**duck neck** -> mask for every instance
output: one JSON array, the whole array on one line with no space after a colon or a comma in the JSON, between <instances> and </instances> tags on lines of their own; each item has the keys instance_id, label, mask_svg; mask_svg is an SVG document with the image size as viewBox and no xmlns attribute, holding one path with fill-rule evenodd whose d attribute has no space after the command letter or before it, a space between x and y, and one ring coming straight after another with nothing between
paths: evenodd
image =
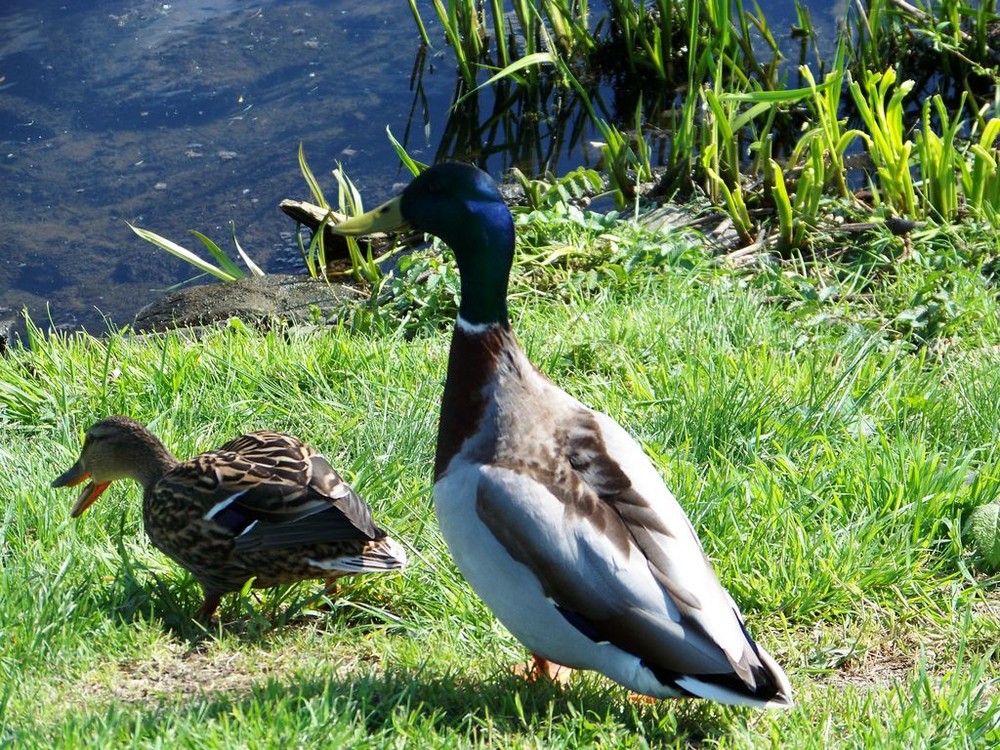
<instances>
[{"instance_id":1,"label":"duck neck","mask_svg":"<svg viewBox=\"0 0 1000 750\"><path fill-rule=\"evenodd\" d=\"M470 330L499 325L508 325L507 293L507 285L505 281L499 289L490 288L486 290L474 284L465 282L466 274L462 273L461 299L456 327L464 325Z\"/></svg>"},{"instance_id":2,"label":"duck neck","mask_svg":"<svg viewBox=\"0 0 1000 750\"><path fill-rule=\"evenodd\" d=\"M510 212L503 203L481 206L474 219L460 236L448 239L458 263L461 282L461 292L459 308L459 320L473 326L508 325L507 297L509 277L512 265L515 241L514 225Z\"/></svg>"},{"instance_id":3,"label":"duck neck","mask_svg":"<svg viewBox=\"0 0 1000 750\"><path fill-rule=\"evenodd\" d=\"M434 472L435 482L442 477L451 461L468 438L478 431L486 414L489 384L495 378L498 362L510 348L518 345L508 322L472 323L460 315L457 321L451 342L445 386L442 400Z\"/></svg>"},{"instance_id":4,"label":"duck neck","mask_svg":"<svg viewBox=\"0 0 1000 750\"><path fill-rule=\"evenodd\" d=\"M150 439L144 442L135 452L133 465L131 471L131 477L140 484L147 493L169 471L177 465L178 461L156 436L149 435Z\"/></svg>"}]
</instances>

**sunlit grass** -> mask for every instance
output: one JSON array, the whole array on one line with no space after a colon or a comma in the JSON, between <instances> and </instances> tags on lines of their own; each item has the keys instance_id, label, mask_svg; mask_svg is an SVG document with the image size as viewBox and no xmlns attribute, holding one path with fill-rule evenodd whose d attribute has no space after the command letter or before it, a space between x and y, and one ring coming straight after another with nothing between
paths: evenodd
<instances>
[{"instance_id":1,"label":"sunlit grass","mask_svg":"<svg viewBox=\"0 0 1000 750\"><path fill-rule=\"evenodd\" d=\"M436 421L452 310L440 303L408 336L391 316L376 324L264 333L233 325L194 338L174 333L150 337L33 334L32 346L0 360L0 433L4 461L0 599L0 743L22 747L312 745L351 747L643 747L711 743L721 747L889 747L904 737L934 737L934 745L988 746L998 740L995 647L1000 631L994 582L972 568L960 531L966 511L1000 494L994 442L999 418L996 301L980 275L956 280L950 293L972 324L951 329L948 357L935 357L876 321L889 319L934 273L911 255L893 278L878 279L871 299L843 299L834 306L776 305L773 289L713 266L689 245L558 213L549 219L518 217L522 245L512 287L513 323L531 359L566 390L617 419L644 444L687 510L721 576L747 616L748 629L787 667L799 703L792 711L767 713L688 702L637 703L596 676L580 676L564 691L514 680L505 668L525 654L462 583L439 536L429 500ZM371 503L379 522L410 547L413 564L405 573L352 581L324 614L309 603L318 586L307 584L232 596L223 601L221 624L204 632L190 617L198 602L197 585L144 538L136 486L113 487L83 519L68 519L71 497L47 485L76 455L83 430L98 417L118 412L146 421L179 456L205 450L251 428L284 429L316 444ZM429 305L434 290L417 291Z\"/></svg>"}]
</instances>

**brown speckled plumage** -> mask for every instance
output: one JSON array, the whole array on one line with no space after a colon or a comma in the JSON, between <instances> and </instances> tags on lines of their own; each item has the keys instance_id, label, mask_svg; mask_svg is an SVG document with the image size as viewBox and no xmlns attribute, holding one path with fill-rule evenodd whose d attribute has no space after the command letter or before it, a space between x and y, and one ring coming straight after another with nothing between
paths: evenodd
<instances>
[{"instance_id":1,"label":"brown speckled plumage","mask_svg":"<svg viewBox=\"0 0 1000 750\"><path fill-rule=\"evenodd\" d=\"M315 578L335 579L345 575L400 569L406 562L405 551L373 522L368 506L313 447L282 433L260 431L241 436L217 449L179 462L147 428L128 417L105 418L90 428L77 464L54 481L52 486L72 486L90 479L72 512L78 517L114 479L133 478L143 486L143 515L145 530L154 545L192 573L204 588L205 600L198 615L210 617L223 594L240 589L253 577L257 588Z\"/></svg>"}]
</instances>

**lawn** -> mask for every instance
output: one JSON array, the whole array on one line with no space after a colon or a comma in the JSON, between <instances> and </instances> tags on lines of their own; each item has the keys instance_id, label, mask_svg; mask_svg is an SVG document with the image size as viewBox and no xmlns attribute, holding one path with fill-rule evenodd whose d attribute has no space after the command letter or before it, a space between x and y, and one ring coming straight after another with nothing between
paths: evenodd
<instances>
[{"instance_id":1,"label":"lawn","mask_svg":"<svg viewBox=\"0 0 1000 750\"><path fill-rule=\"evenodd\" d=\"M0 519L0 745L31 747L707 747L731 748L990 747L1000 742L997 643L1000 638L1000 596L962 534L969 510L1000 495L995 436L1000 419L1000 357L996 302L986 274L956 271L950 294L956 310L931 346L910 328L877 321L907 319L889 308L915 296L935 271L915 253L892 259L893 277L874 271L863 293L811 299L793 273L746 274L719 267L681 239L610 237L600 234L612 255L630 247L673 249L637 264L603 259L571 268L523 248L511 300L513 323L529 356L567 391L619 420L646 447L691 518L720 576L745 613L749 630L788 671L798 704L790 710L767 712L689 701L638 702L598 675L578 674L567 688L524 684L507 671L527 655L463 584L443 545L431 507L431 466L448 340L446 303L397 324L370 312L340 326L262 331L238 323L200 335L35 335L30 349L14 349L0 361ZM49 488L49 482L74 461L86 426L112 412L146 421L177 455L194 455L253 428L279 428L316 444L373 507L377 520L412 553L406 572L348 581L326 611L313 598L319 582L225 597L218 622L206 630L191 619L201 597L194 580L150 545L142 531L138 486L119 482L78 521L68 518L75 494ZM547 285L534 283L543 268L556 268Z\"/></svg>"}]
</instances>

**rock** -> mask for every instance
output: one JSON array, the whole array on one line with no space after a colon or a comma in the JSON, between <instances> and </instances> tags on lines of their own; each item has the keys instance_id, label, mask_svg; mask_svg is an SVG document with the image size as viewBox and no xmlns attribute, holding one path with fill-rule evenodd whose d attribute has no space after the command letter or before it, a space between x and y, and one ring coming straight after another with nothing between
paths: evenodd
<instances>
[{"instance_id":1,"label":"rock","mask_svg":"<svg viewBox=\"0 0 1000 750\"><path fill-rule=\"evenodd\" d=\"M269 324L276 322L300 324L325 322L336 316L345 301L365 297L366 293L358 288L343 284L327 282L303 276L275 274L191 287L173 293L139 310L133 327L138 333L205 326L237 318L252 325Z\"/></svg>"}]
</instances>

